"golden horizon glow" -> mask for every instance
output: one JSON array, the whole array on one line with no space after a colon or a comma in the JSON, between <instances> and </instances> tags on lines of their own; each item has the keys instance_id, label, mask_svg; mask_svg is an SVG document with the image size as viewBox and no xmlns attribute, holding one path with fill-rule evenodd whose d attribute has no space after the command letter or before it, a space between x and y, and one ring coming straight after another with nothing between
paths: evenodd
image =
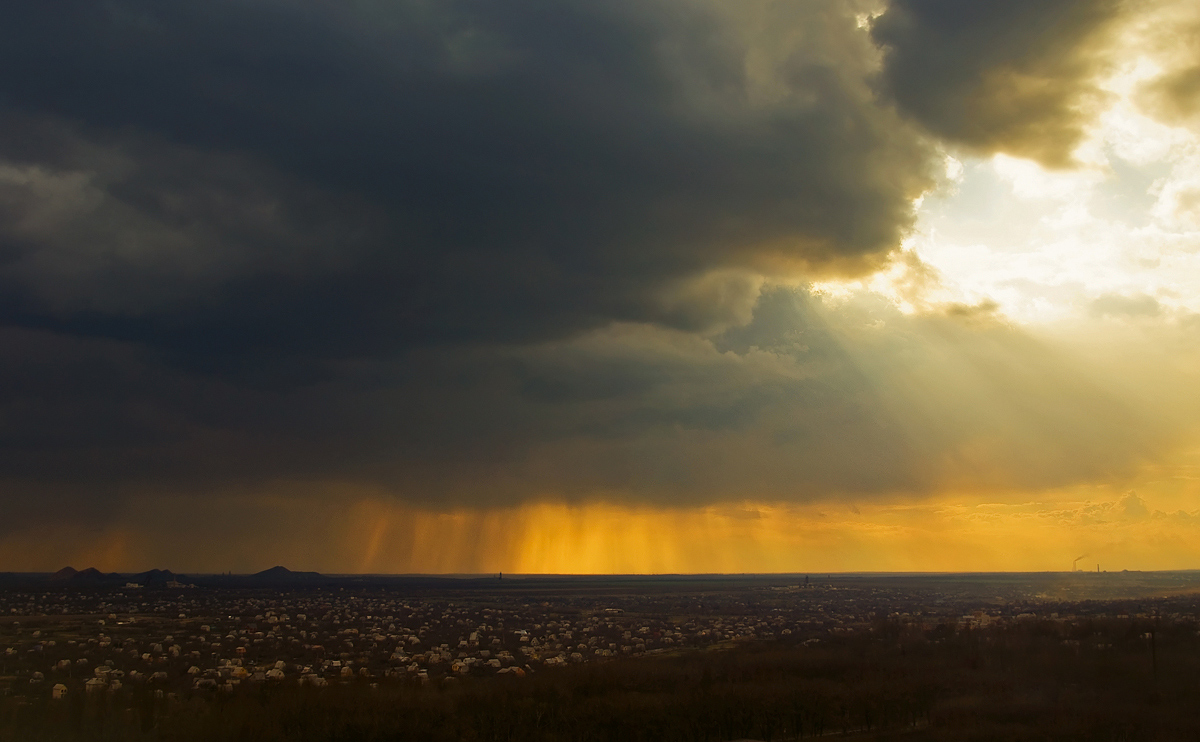
<instances>
[{"instance_id":1,"label":"golden horizon glow","mask_svg":"<svg viewBox=\"0 0 1200 742\"><path fill-rule=\"evenodd\" d=\"M846 498L803 504L753 502L674 507L598 502L536 502L501 508L458 508L444 512L363 494L337 508L343 517L334 518L327 502L315 500L303 518L288 499L260 502L251 513L224 499L195 510L193 520L206 526L188 537L150 529L171 506L157 500L135 504L120 526L45 530L0 539L0 560L15 571L53 571L66 564L122 572L167 568L180 572L258 571L280 563L294 570L373 574L699 574L851 572L942 572L1065 571L1075 555L1086 553L1105 570L1188 569L1200 561L1200 510L1187 508L1200 497L1200 450L1183 453L1172 463L1146 467L1132 479L1116 483L1079 485L1036 493L1017 490L934 496L916 502L904 497L876 499Z\"/></svg>"}]
</instances>

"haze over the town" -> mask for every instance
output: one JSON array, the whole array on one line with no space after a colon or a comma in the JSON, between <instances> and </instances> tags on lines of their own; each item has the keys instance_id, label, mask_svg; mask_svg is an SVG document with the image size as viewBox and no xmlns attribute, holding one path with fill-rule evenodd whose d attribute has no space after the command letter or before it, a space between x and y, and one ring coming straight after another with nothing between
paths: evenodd
<instances>
[{"instance_id":1,"label":"haze over the town","mask_svg":"<svg viewBox=\"0 0 1200 742\"><path fill-rule=\"evenodd\" d=\"M1200 5L1179 0L737 0L356 0L212 0L202 3L70 0L0 6L0 275L0 571L53 571L68 564L110 571L254 572L275 564L330 573L592 573L1031 570L1106 569L1200 568Z\"/></svg>"}]
</instances>

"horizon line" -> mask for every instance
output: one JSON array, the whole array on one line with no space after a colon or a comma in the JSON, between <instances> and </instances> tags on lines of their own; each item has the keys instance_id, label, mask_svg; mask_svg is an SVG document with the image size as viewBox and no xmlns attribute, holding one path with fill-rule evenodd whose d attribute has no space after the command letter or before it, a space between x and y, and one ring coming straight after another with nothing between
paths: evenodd
<instances>
[{"instance_id":1,"label":"horizon line","mask_svg":"<svg viewBox=\"0 0 1200 742\"><path fill-rule=\"evenodd\" d=\"M289 573L304 574L317 574L324 577L394 577L481 578L502 576L516 578L558 577L781 577L823 575L832 576L979 575L1074 574L1169 573L1200 572L1200 567L1167 569L1080 570L888 570L753 572L639 572L551 573L494 571L481 572L329 572L284 567ZM173 570L169 568L153 568L141 570L114 570L107 572L93 566L74 571L80 572L92 569L106 574L133 575L156 571L188 576L254 576L279 568L281 564L254 572ZM19 575L52 575L65 569L75 569L69 565L57 570L20 571L0 569L0 574Z\"/></svg>"}]
</instances>

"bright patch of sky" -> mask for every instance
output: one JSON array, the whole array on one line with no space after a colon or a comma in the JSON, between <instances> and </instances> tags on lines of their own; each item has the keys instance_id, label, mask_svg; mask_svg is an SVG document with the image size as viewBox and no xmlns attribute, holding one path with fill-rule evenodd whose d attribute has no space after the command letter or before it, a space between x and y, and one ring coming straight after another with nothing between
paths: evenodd
<instances>
[{"instance_id":1,"label":"bright patch of sky","mask_svg":"<svg viewBox=\"0 0 1200 742\"><path fill-rule=\"evenodd\" d=\"M1200 312L1200 138L1192 129L1160 123L1141 112L1136 102L1139 89L1161 71L1153 61L1143 58L1123 66L1102 86L1110 95L1110 108L1097 119L1090 136L1075 153L1080 164L1076 169L1056 171L1002 154L985 159L958 160L947 155L947 186L920 202L918 228L905 247L937 272L941 285L933 290L939 300L967 303L995 302L1003 314L1022 323L1040 323L1099 314L1147 315Z\"/></svg>"},{"instance_id":2,"label":"bright patch of sky","mask_svg":"<svg viewBox=\"0 0 1200 742\"><path fill-rule=\"evenodd\" d=\"M968 303L993 300L1007 317L1024 322L1045 322L1108 311L1129 313L1200 312L1200 139L1189 129L1164 125L1138 112L1132 101L1138 82L1155 72L1143 59L1109 82L1116 102L1099 120L1090 138L1077 150L1080 168L1060 171L1047 170L1035 163L1002 155L962 162L947 156L949 186L920 203L918 228L906 247L940 274L943 298Z\"/></svg>"},{"instance_id":3,"label":"bright patch of sky","mask_svg":"<svg viewBox=\"0 0 1200 742\"><path fill-rule=\"evenodd\" d=\"M1131 49L1162 47L1145 41L1155 26L1144 22L1128 29L1113 57L1123 60L1099 86L1107 93L1108 108L1094 119L1089 135L1074 153L1078 166L1058 171L1001 153L986 158L947 154L945 184L916 202L917 225L892 269L860 282L832 282L815 286L833 300L865 289L889 297L905 312L922 311L950 303L993 307L1010 320L1023 324L1042 324L1101 316L1132 317L1186 315L1200 312L1200 133L1186 121L1174 125L1155 119L1143 106L1145 86L1162 74L1169 57L1128 54Z\"/></svg>"}]
</instances>

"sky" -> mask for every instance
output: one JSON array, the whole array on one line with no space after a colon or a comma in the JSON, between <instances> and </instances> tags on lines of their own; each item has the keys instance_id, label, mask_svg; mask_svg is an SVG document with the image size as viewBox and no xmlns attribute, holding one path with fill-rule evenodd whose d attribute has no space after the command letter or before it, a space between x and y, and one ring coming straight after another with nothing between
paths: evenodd
<instances>
[{"instance_id":1,"label":"sky","mask_svg":"<svg viewBox=\"0 0 1200 742\"><path fill-rule=\"evenodd\" d=\"M334 573L600 573L1068 570L1079 554L1086 569L1200 569L1200 6L1180 0L345 0L69 1L2 5L0 13L0 199L0 571L53 571L67 564L113 571L250 572L276 565Z\"/></svg>"}]
</instances>

